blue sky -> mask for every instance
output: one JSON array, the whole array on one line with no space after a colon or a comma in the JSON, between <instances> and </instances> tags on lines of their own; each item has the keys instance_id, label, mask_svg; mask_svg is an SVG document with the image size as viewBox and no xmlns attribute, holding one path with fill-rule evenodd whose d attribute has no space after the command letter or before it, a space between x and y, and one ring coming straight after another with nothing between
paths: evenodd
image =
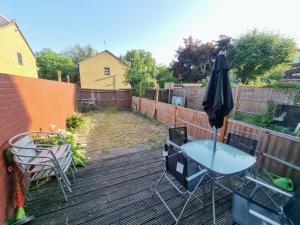
<instances>
[{"instance_id":1,"label":"blue sky","mask_svg":"<svg viewBox=\"0 0 300 225\"><path fill-rule=\"evenodd\" d=\"M216 40L219 34L226 34L233 37L237 37L241 34L254 28L279 32L296 40L299 46L300 40L300 33L297 23L299 19L298 9L300 8L300 1L294 0L275 1L267 0L185 0L108 0L104 1L96 0L41 0L0 0L0 12L10 18L16 19L17 22L34 51L38 51L44 48L49 48L60 51L66 47L79 43L83 45L90 44L99 51L104 50L104 41L106 41L106 48L117 55L125 54L127 50L141 48L152 52L158 63L168 64L173 59L176 49L183 44L182 39L190 35L204 41Z\"/></svg>"}]
</instances>

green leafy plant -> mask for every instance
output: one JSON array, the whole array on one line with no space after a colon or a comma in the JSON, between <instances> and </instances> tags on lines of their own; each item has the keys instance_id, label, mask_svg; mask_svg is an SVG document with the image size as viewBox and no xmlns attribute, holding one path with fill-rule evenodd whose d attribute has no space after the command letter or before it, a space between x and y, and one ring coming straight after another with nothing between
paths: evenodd
<instances>
[{"instance_id":1,"label":"green leafy plant","mask_svg":"<svg viewBox=\"0 0 300 225\"><path fill-rule=\"evenodd\" d=\"M278 73L281 73L285 66L294 61L297 51L296 44L294 40L275 33L267 32L258 32L256 29L241 36L237 39L233 41L233 45L229 49L227 56L231 67L237 77L241 79L242 83L248 83L264 77L266 79L278 79Z\"/></svg>"},{"instance_id":2,"label":"green leafy plant","mask_svg":"<svg viewBox=\"0 0 300 225\"><path fill-rule=\"evenodd\" d=\"M156 79L154 77L155 74L157 69L155 64L155 60L150 52L148 52L144 50L129 50L123 58L123 61L127 63L128 65L125 76L125 83L131 85L132 92L134 96L139 96L139 94L144 94L145 90L150 87L154 87L156 83Z\"/></svg>"},{"instance_id":3,"label":"green leafy plant","mask_svg":"<svg viewBox=\"0 0 300 225\"><path fill-rule=\"evenodd\" d=\"M157 68L157 73L155 77L156 78L158 83L161 89L162 88L164 87L164 83L167 82L176 82L176 80L171 70L167 67L163 65L158 67Z\"/></svg>"},{"instance_id":4,"label":"green leafy plant","mask_svg":"<svg viewBox=\"0 0 300 225\"><path fill-rule=\"evenodd\" d=\"M273 117L273 113L275 106L274 102L273 101L269 101L267 104L267 109L265 113L260 115L250 115L244 116L238 113L237 115L236 113L235 119L243 121L247 123L255 125L260 127L267 128L271 128L272 126Z\"/></svg>"},{"instance_id":5,"label":"green leafy plant","mask_svg":"<svg viewBox=\"0 0 300 225\"><path fill-rule=\"evenodd\" d=\"M87 158L85 154L85 149L82 144L76 142L73 134L69 132L67 132L63 130L58 130L59 134L54 134L49 136L49 139L53 139L51 140L44 140L38 141L38 144L44 144L59 145L63 144L63 142L59 140L63 140L67 142L67 143L71 145L71 147L70 149L72 153L76 166L85 166L85 165Z\"/></svg>"},{"instance_id":6,"label":"green leafy plant","mask_svg":"<svg viewBox=\"0 0 300 225\"><path fill-rule=\"evenodd\" d=\"M80 114L76 114L74 115L68 116L66 120L66 126L68 131L72 132L76 131L83 125L84 121L84 117Z\"/></svg>"},{"instance_id":7,"label":"green leafy plant","mask_svg":"<svg viewBox=\"0 0 300 225\"><path fill-rule=\"evenodd\" d=\"M207 85L207 81L204 79L203 79L199 82L201 87L206 87Z\"/></svg>"}]
</instances>

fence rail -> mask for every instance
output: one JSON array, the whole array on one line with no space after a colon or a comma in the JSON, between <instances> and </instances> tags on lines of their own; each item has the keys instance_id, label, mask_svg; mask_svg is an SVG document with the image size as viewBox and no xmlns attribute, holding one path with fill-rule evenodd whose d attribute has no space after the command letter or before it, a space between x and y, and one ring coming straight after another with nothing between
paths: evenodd
<instances>
[{"instance_id":1,"label":"fence rail","mask_svg":"<svg viewBox=\"0 0 300 225\"><path fill-rule=\"evenodd\" d=\"M281 176L285 176L292 177L296 184L300 186L300 138L273 131L231 119L228 119L225 137L231 129L257 134L259 141L257 149L258 155L257 165L259 169L265 169ZM201 139L213 139L214 130L209 126L207 115L203 112L176 106L143 98L139 99L138 97L132 97L132 110L141 112L152 118L155 118L161 122L166 124L179 123L187 123L188 133L192 138ZM221 137L221 131L217 136Z\"/></svg>"},{"instance_id":2,"label":"fence rail","mask_svg":"<svg viewBox=\"0 0 300 225\"><path fill-rule=\"evenodd\" d=\"M78 88L76 92L76 100L79 101L83 101L87 100L88 101L95 100L95 105L104 108L116 107L124 109L129 109L131 105L132 96L131 95L131 90L129 89L110 90L94 89L84 89Z\"/></svg>"}]
</instances>

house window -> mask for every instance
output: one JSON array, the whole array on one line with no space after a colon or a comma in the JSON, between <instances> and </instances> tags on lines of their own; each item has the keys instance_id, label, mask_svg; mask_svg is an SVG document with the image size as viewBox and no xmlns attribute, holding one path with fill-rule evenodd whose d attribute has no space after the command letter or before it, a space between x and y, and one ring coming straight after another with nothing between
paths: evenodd
<instances>
[{"instance_id":1,"label":"house window","mask_svg":"<svg viewBox=\"0 0 300 225\"><path fill-rule=\"evenodd\" d=\"M23 65L23 63L22 54L19 52L17 52L17 56L19 65Z\"/></svg>"},{"instance_id":2,"label":"house window","mask_svg":"<svg viewBox=\"0 0 300 225\"><path fill-rule=\"evenodd\" d=\"M104 75L110 75L110 68L105 67L104 70Z\"/></svg>"}]
</instances>

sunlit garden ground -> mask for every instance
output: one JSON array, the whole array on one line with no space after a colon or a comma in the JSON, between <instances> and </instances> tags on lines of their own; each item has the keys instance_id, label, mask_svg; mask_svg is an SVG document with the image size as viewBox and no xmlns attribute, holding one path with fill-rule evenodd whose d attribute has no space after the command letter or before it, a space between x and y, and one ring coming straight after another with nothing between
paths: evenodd
<instances>
[{"instance_id":1,"label":"sunlit garden ground","mask_svg":"<svg viewBox=\"0 0 300 225\"><path fill-rule=\"evenodd\" d=\"M165 126L156 121L147 118L138 114L126 111L120 111L116 109L108 109L103 111L83 114L85 121L84 125L75 135L78 142L86 145L86 150L88 155L91 160L139 151L147 149L149 150L158 148L162 145L164 140L167 136L167 130Z\"/></svg>"}]
</instances>

